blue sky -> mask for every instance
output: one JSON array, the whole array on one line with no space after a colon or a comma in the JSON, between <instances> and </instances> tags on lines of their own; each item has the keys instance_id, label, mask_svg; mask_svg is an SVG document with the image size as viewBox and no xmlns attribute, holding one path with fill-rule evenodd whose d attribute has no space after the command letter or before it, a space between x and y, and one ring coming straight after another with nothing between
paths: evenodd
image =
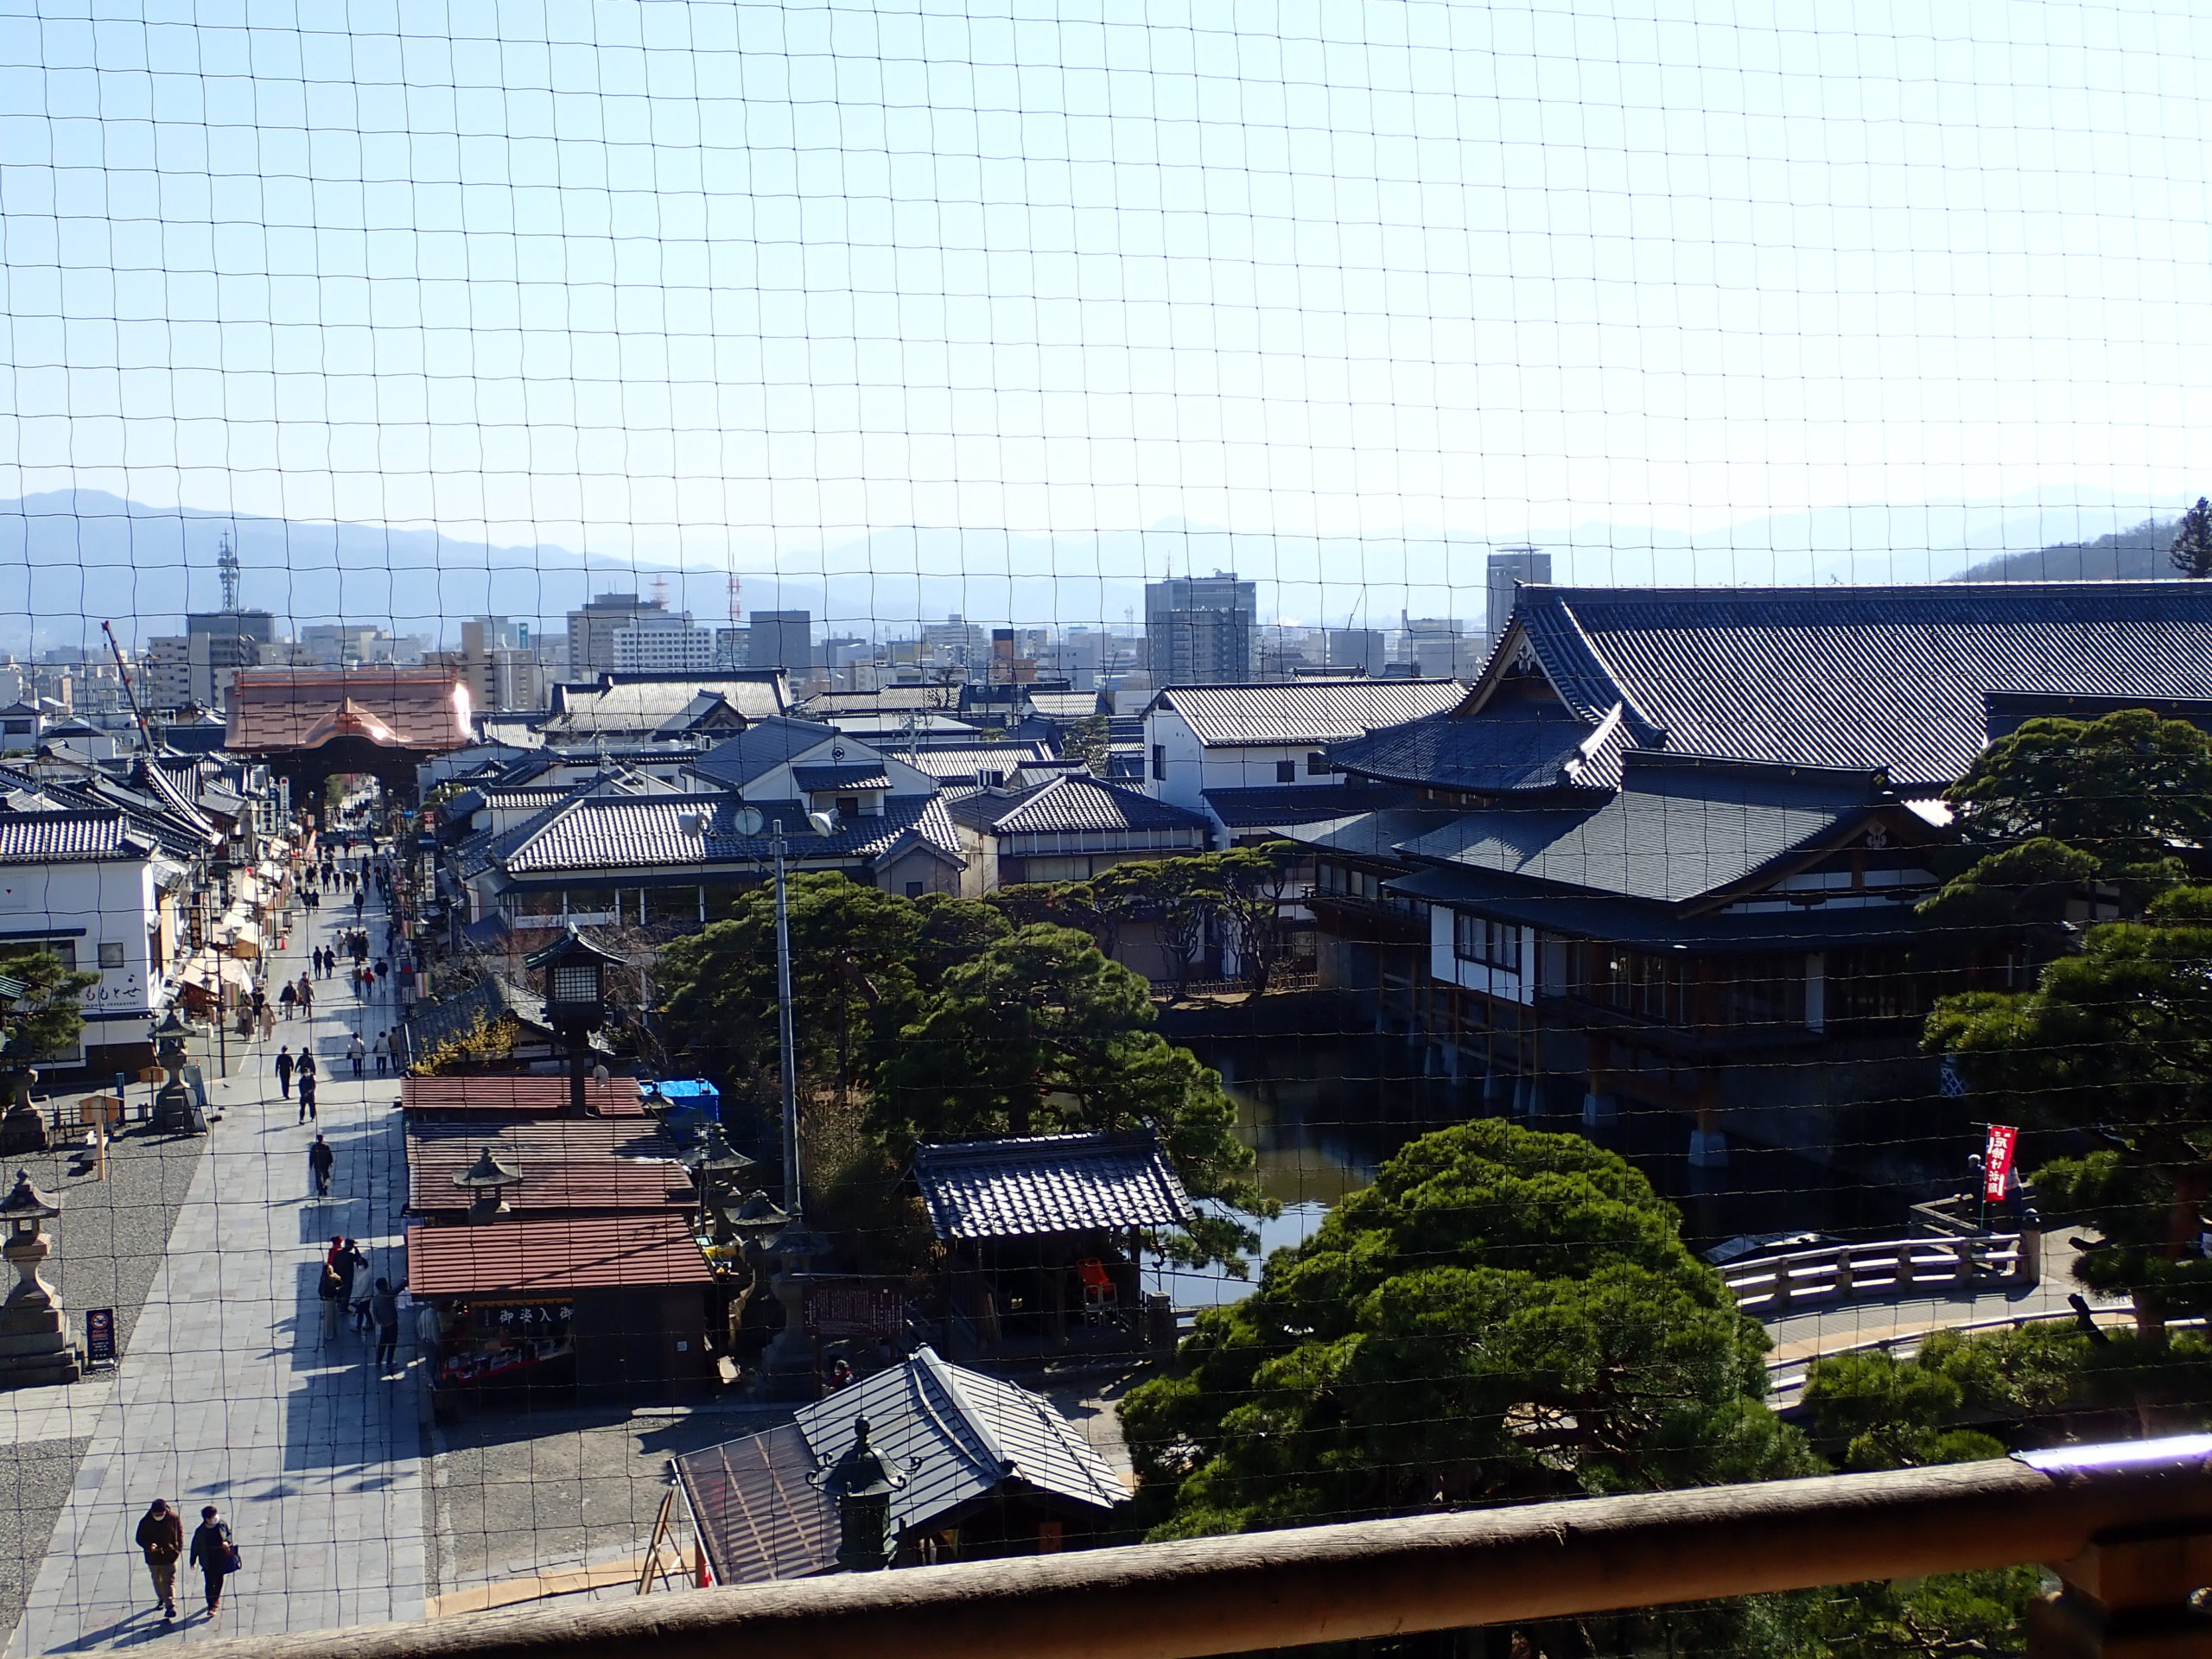
<instances>
[{"instance_id":1,"label":"blue sky","mask_svg":"<svg viewBox=\"0 0 2212 1659\"><path fill-rule=\"evenodd\" d=\"M912 525L1074 547L1162 526L1473 547L1530 535L1582 544L1586 577L1653 532L1717 532L1850 503L1897 510L1874 541L1918 553L2044 507L2094 529L2212 487L2190 418L2212 389L2204 82L2212 16L2180 6L1858 0L1498 5L1268 0L897 3L79 3L0 0L0 237L5 237L0 494L85 486L156 504L397 524L751 570L817 567Z\"/></svg>"}]
</instances>

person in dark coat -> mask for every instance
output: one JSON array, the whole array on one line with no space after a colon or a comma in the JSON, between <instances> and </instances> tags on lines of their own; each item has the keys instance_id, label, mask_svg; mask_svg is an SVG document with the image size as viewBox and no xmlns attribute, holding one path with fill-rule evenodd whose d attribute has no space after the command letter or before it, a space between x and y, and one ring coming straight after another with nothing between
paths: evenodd
<instances>
[{"instance_id":1,"label":"person in dark coat","mask_svg":"<svg viewBox=\"0 0 2212 1659\"><path fill-rule=\"evenodd\" d=\"M324 1137L319 1134L309 1150L308 1160L317 1196L328 1196L335 1160L334 1148L330 1147Z\"/></svg>"},{"instance_id":2,"label":"person in dark coat","mask_svg":"<svg viewBox=\"0 0 2212 1659\"><path fill-rule=\"evenodd\" d=\"M274 1063L274 1067L280 1084L282 1097L289 1098L296 1063L288 1045L283 1047Z\"/></svg>"},{"instance_id":3,"label":"person in dark coat","mask_svg":"<svg viewBox=\"0 0 2212 1659\"><path fill-rule=\"evenodd\" d=\"M399 1293L405 1288L405 1280L397 1287L392 1287L387 1278L378 1278L369 1306L378 1333L374 1361L380 1374L387 1374L395 1363L399 1329Z\"/></svg>"},{"instance_id":4,"label":"person in dark coat","mask_svg":"<svg viewBox=\"0 0 2212 1659\"><path fill-rule=\"evenodd\" d=\"M319 1120L316 1100L317 1091L316 1072L302 1065L298 1073L297 1079L299 1089L300 1107L297 1122L302 1123L312 1119Z\"/></svg>"},{"instance_id":5,"label":"person in dark coat","mask_svg":"<svg viewBox=\"0 0 2212 1659\"><path fill-rule=\"evenodd\" d=\"M166 1619L174 1620L177 1615L175 1591L176 1567L185 1545L181 1516L163 1499L155 1498L137 1525L135 1540L146 1561L156 1598Z\"/></svg>"},{"instance_id":6,"label":"person in dark coat","mask_svg":"<svg viewBox=\"0 0 2212 1659\"><path fill-rule=\"evenodd\" d=\"M226 1579L232 1569L235 1546L230 1529L221 1520L217 1507L211 1504L203 1508L201 1522L192 1536L189 1561L202 1572L209 1617L219 1611Z\"/></svg>"}]
</instances>

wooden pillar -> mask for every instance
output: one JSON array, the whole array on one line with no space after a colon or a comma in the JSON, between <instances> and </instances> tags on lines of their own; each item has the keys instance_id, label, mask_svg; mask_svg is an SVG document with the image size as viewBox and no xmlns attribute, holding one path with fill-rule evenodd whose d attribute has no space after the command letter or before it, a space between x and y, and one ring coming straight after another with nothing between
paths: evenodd
<instances>
[{"instance_id":1,"label":"wooden pillar","mask_svg":"<svg viewBox=\"0 0 2212 1659\"><path fill-rule=\"evenodd\" d=\"M2058 1593L2030 1604L2028 1659L2171 1659L2212 1651L2212 1624L2191 1603L2193 1594L2212 1580L2212 1534L2184 1525L2152 1526L2107 1536L2069 1560L2051 1564L2063 1582Z\"/></svg>"}]
</instances>

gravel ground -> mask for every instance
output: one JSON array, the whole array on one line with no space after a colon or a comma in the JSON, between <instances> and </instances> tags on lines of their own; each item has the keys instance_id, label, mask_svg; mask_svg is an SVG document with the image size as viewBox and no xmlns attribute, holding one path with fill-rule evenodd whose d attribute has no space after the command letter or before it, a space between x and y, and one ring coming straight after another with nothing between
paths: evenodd
<instances>
[{"instance_id":1,"label":"gravel ground","mask_svg":"<svg viewBox=\"0 0 2212 1659\"><path fill-rule=\"evenodd\" d=\"M440 1429L431 1475L436 1530L437 1591L642 1554L664 1491L663 1475L669 1458L760 1431L790 1418L790 1408L709 1406L693 1410L670 1408L631 1414L581 1411L486 1414Z\"/></svg>"},{"instance_id":2,"label":"gravel ground","mask_svg":"<svg viewBox=\"0 0 2212 1659\"><path fill-rule=\"evenodd\" d=\"M79 1465L89 1446L89 1438L0 1446L0 1628L12 1630L21 1618L33 1580L41 1567L54 1527L72 1487Z\"/></svg>"},{"instance_id":3,"label":"gravel ground","mask_svg":"<svg viewBox=\"0 0 2212 1659\"><path fill-rule=\"evenodd\" d=\"M119 1344L125 1353L207 1142L200 1137L152 1137L134 1125L109 1148L106 1181L95 1181L74 1147L10 1160L4 1175L11 1185L15 1169L28 1170L35 1184L59 1202L63 1214L48 1228L54 1249L43 1275L57 1288L82 1340L82 1312L104 1306L116 1309ZM20 1619L29 1587L26 1575L36 1573L89 1441L77 1439L0 1446L0 1630L11 1630Z\"/></svg>"},{"instance_id":4,"label":"gravel ground","mask_svg":"<svg viewBox=\"0 0 2212 1659\"><path fill-rule=\"evenodd\" d=\"M13 1160L15 1167L29 1168L34 1183L58 1200L63 1213L49 1228L54 1250L44 1272L76 1320L81 1341L81 1313L87 1308L110 1306L117 1311L119 1342L126 1352L149 1286L164 1257L175 1224L207 1145L204 1136L150 1136L135 1125L110 1147L105 1182L68 1173L84 1161L74 1151L32 1154Z\"/></svg>"}]
</instances>

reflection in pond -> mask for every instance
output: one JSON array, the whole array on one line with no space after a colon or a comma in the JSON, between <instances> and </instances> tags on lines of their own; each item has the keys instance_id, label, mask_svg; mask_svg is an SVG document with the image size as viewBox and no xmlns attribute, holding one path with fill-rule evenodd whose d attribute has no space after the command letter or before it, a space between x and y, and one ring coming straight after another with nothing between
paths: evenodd
<instances>
[{"instance_id":1,"label":"reflection in pond","mask_svg":"<svg viewBox=\"0 0 2212 1659\"><path fill-rule=\"evenodd\" d=\"M1357 1036L1197 1039L1189 1044L1202 1060L1217 1069L1237 1109L1240 1135L1256 1153L1259 1183L1286 1208L1279 1219L1254 1222L1262 1242L1245 1281L1216 1269L1147 1268L1147 1289L1167 1291L1183 1308L1233 1301L1249 1293L1268 1253L1309 1237L1332 1204L1370 1182L1377 1166L1413 1136L1482 1114L1478 1091L1420 1074L1415 1052L1398 1039ZM1868 1237L1903 1228L1908 1196L1895 1187L1853 1184L1819 1163L1785 1151L1738 1145L1726 1169L1692 1171L1687 1160L1688 1120L1662 1112L1628 1112L1592 1138L1622 1154L1681 1210L1684 1240L1698 1249L1741 1233L1803 1229ZM1532 1120L1529 1127L1579 1134L1581 1125L1573 1113Z\"/></svg>"}]
</instances>

